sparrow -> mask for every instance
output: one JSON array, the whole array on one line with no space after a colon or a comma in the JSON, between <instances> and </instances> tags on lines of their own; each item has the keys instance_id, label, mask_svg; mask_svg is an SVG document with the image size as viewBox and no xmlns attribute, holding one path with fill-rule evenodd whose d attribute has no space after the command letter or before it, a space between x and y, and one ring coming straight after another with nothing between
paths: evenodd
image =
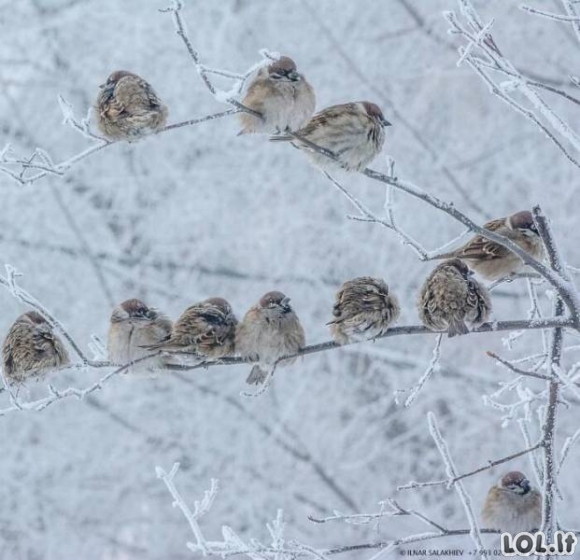
<instances>
[{"instance_id":1,"label":"sparrow","mask_svg":"<svg viewBox=\"0 0 580 560\"><path fill-rule=\"evenodd\" d=\"M443 259L456 257L466 261L470 268L486 279L492 281L520 272L526 264L515 254L508 249L480 235L476 235L464 245L450 252L436 256L435 259ZM527 211L520 211L509 216L491 221L482 226L486 229L508 238L537 260L542 260L544 256L544 247L531 213Z\"/></svg>"},{"instance_id":2,"label":"sparrow","mask_svg":"<svg viewBox=\"0 0 580 560\"><path fill-rule=\"evenodd\" d=\"M360 101L331 106L317 113L306 125L295 132L295 136L289 134L269 137L271 141L291 141L295 147L305 150L314 165L324 170L332 170L338 168L361 171L381 152L385 138L384 127L392 125L385 118L381 110L376 104L366 101ZM308 143L310 143L330 151L337 156L338 162L314 150ZM298 137L303 138L305 142L300 141Z\"/></svg>"},{"instance_id":3,"label":"sparrow","mask_svg":"<svg viewBox=\"0 0 580 560\"><path fill-rule=\"evenodd\" d=\"M145 346L157 343L167 338L171 332L172 323L166 316L155 309L149 307L139 299L129 299L115 307L110 318L110 323L108 335L108 352L110 361L121 366L136 360L152 354ZM124 372L134 374L150 374L163 366L163 361L160 355L133 365Z\"/></svg>"},{"instance_id":4,"label":"sparrow","mask_svg":"<svg viewBox=\"0 0 580 560\"><path fill-rule=\"evenodd\" d=\"M246 314L238 326L236 332L236 350L241 357L259 361L252 369L246 381L249 384L262 384L266 379L270 368L283 356L294 354L305 346L305 334L299 319L289 304L290 299L278 291L272 291L265 294ZM295 360L286 360L279 365L289 365Z\"/></svg>"},{"instance_id":5,"label":"sparrow","mask_svg":"<svg viewBox=\"0 0 580 560\"><path fill-rule=\"evenodd\" d=\"M281 132L297 130L308 122L315 110L315 94L312 87L302 74L298 73L295 62L288 57L284 56L267 66L261 69L249 86L242 102L243 105L261 114L261 118L249 113L241 113L239 117L242 128L239 134L260 133L276 134Z\"/></svg>"},{"instance_id":6,"label":"sparrow","mask_svg":"<svg viewBox=\"0 0 580 560\"><path fill-rule=\"evenodd\" d=\"M169 337L157 344L148 346L148 350L159 349L169 352L176 351L191 353L203 358L216 359L233 355L235 350L235 331L238 322L229 303L225 299L218 297L212 297L187 308L175 323Z\"/></svg>"},{"instance_id":7,"label":"sparrow","mask_svg":"<svg viewBox=\"0 0 580 560\"><path fill-rule=\"evenodd\" d=\"M448 330L448 337L469 333L468 325L475 328L488 320L491 309L491 303L489 293L485 287L472 278L473 273L461 259L454 258L446 261L438 265L427 278L421 289L418 304L419 315L424 325L429 329L435 331L441 331Z\"/></svg>"},{"instance_id":8,"label":"sparrow","mask_svg":"<svg viewBox=\"0 0 580 560\"><path fill-rule=\"evenodd\" d=\"M36 377L40 378L49 371L69 364L70 360L66 349L60 337L55 334L52 327L41 314L35 311L30 311L18 317L9 330L3 345L3 356L4 376L9 384L21 384L29 378Z\"/></svg>"},{"instance_id":9,"label":"sparrow","mask_svg":"<svg viewBox=\"0 0 580 560\"><path fill-rule=\"evenodd\" d=\"M540 529L542 520L542 497L540 492L532 488L530 482L522 472L512 471L503 476L488 492L482 511L482 519L488 528L495 529L515 535L521 532L532 532Z\"/></svg>"},{"instance_id":10,"label":"sparrow","mask_svg":"<svg viewBox=\"0 0 580 560\"><path fill-rule=\"evenodd\" d=\"M333 311L334 319L329 322L332 338L339 344L373 338L381 335L397 320L400 314L400 308L397 297L389 292L388 286L382 279L369 277L360 277L344 282L336 295L336 299Z\"/></svg>"},{"instance_id":11,"label":"sparrow","mask_svg":"<svg viewBox=\"0 0 580 560\"><path fill-rule=\"evenodd\" d=\"M149 83L135 74L121 69L112 73L104 84L100 86L101 90L96 101L95 110L98 128L109 141L121 140L134 141L165 126L167 120L168 110L158 97Z\"/></svg>"}]
</instances>

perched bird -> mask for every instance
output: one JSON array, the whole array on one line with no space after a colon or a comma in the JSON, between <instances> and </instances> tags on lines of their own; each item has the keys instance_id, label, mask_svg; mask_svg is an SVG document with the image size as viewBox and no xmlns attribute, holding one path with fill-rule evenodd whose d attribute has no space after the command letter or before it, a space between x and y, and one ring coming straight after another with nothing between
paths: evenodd
<instances>
[{"instance_id":1,"label":"perched bird","mask_svg":"<svg viewBox=\"0 0 580 560\"><path fill-rule=\"evenodd\" d=\"M194 354L200 357L212 359L217 359L234 354L235 334L236 327L238 322L229 303L225 299L218 297L212 297L187 308L175 323L170 336L165 340L157 344L148 346L148 349L161 349L168 352L175 351L180 351Z\"/></svg>"},{"instance_id":2,"label":"perched bird","mask_svg":"<svg viewBox=\"0 0 580 560\"><path fill-rule=\"evenodd\" d=\"M486 279L492 281L520 272L526 264L518 256L503 246L480 235L476 235L464 245L450 252L435 256L436 260L456 257L466 261L469 267ZM491 221L482 226L486 229L508 238L537 260L542 260L544 255L544 247L530 211L520 211L509 216Z\"/></svg>"},{"instance_id":3,"label":"perched bird","mask_svg":"<svg viewBox=\"0 0 580 560\"><path fill-rule=\"evenodd\" d=\"M105 84L101 85L95 108L98 128L108 140L121 140L134 141L145 135L158 130L166 124L168 110L158 97L149 83L135 74L127 71L120 70L112 73Z\"/></svg>"},{"instance_id":4,"label":"perched bird","mask_svg":"<svg viewBox=\"0 0 580 560\"><path fill-rule=\"evenodd\" d=\"M424 325L431 330L438 331L448 330L448 337L469 333L468 324L472 327L477 327L488 319L491 309L491 303L489 294L486 288L472 278L473 273L461 259L451 259L442 263L435 268L426 280L421 289L418 304L419 315Z\"/></svg>"},{"instance_id":5,"label":"perched bird","mask_svg":"<svg viewBox=\"0 0 580 560\"><path fill-rule=\"evenodd\" d=\"M359 277L343 283L336 295L336 299L333 311L334 318L329 324L333 339L339 344L345 344L349 342L373 338L382 334L397 320L400 314L400 307L396 296L389 292L388 286L382 279L369 277Z\"/></svg>"},{"instance_id":6,"label":"perched bird","mask_svg":"<svg viewBox=\"0 0 580 560\"><path fill-rule=\"evenodd\" d=\"M364 101L341 104L329 107L319 112L302 128L294 133L305 141L302 141L292 135L271 136L270 141L291 141L295 147L305 150L311 160L317 167L330 170L338 168L361 171L381 152L385 137L384 127L391 125L385 118L380 108L374 103ZM331 152L339 159L336 161L323 154L316 151L308 144L314 144Z\"/></svg>"},{"instance_id":7,"label":"perched bird","mask_svg":"<svg viewBox=\"0 0 580 560\"><path fill-rule=\"evenodd\" d=\"M532 532L540 529L542 520L542 498L541 493L531 487L529 481L522 472L512 471L503 476L489 491L482 510L482 519L488 528L496 529L516 535L521 532Z\"/></svg>"},{"instance_id":8,"label":"perched bird","mask_svg":"<svg viewBox=\"0 0 580 560\"><path fill-rule=\"evenodd\" d=\"M152 354L145 346L158 343L170 335L172 323L167 317L155 309L149 307L139 299L129 299L114 308L110 320L110 325L108 335L108 351L110 361L119 365L123 365ZM163 365L163 360L159 355L149 360L145 360L133 365L125 372L135 374L150 374Z\"/></svg>"},{"instance_id":9,"label":"perched bird","mask_svg":"<svg viewBox=\"0 0 580 560\"><path fill-rule=\"evenodd\" d=\"M315 109L315 95L312 87L302 74L297 72L296 64L289 57L283 56L268 66L261 69L249 86L242 102L243 105L261 114L261 119L255 115L248 113L240 113L239 117L242 127L239 134L258 133L276 134L282 132L296 130L306 124L313 114Z\"/></svg>"},{"instance_id":10,"label":"perched bird","mask_svg":"<svg viewBox=\"0 0 580 560\"><path fill-rule=\"evenodd\" d=\"M242 357L256 360L260 362L253 367L246 381L250 384L259 384L264 382L268 374L269 369L283 356L295 353L305 346L305 333L299 320L289 303L289 298L279 291L273 291L265 294L246 314L238 326L236 333L236 351ZM287 365L294 362L289 360L279 365Z\"/></svg>"},{"instance_id":11,"label":"perched bird","mask_svg":"<svg viewBox=\"0 0 580 560\"><path fill-rule=\"evenodd\" d=\"M29 378L38 377L53 369L68 365L70 362L67 351L60 337L55 334L52 327L41 314L35 311L30 311L18 317L11 327L3 344L3 361L5 378L9 384L20 384Z\"/></svg>"}]
</instances>

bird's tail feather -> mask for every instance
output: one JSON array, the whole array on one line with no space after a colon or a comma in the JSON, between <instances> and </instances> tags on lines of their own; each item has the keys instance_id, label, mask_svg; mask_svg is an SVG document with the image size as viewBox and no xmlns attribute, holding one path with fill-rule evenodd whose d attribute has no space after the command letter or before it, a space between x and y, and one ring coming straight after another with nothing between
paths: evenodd
<instances>
[{"instance_id":1,"label":"bird's tail feather","mask_svg":"<svg viewBox=\"0 0 580 560\"><path fill-rule=\"evenodd\" d=\"M269 137L269 141L291 141L295 139L292 135L285 135L282 134L278 135L273 135Z\"/></svg>"},{"instance_id":2,"label":"bird's tail feather","mask_svg":"<svg viewBox=\"0 0 580 560\"><path fill-rule=\"evenodd\" d=\"M161 349L165 347L165 343L163 342L159 342L161 343L157 343L148 345L142 345L139 347L148 350L157 350Z\"/></svg>"},{"instance_id":3,"label":"bird's tail feather","mask_svg":"<svg viewBox=\"0 0 580 560\"><path fill-rule=\"evenodd\" d=\"M262 370L259 365L254 365L251 371L246 380L247 383L251 385L257 385L262 384L265 380L267 376L267 371Z\"/></svg>"},{"instance_id":4,"label":"bird's tail feather","mask_svg":"<svg viewBox=\"0 0 580 560\"><path fill-rule=\"evenodd\" d=\"M455 252L451 251L452 252L442 253L438 254L427 257L425 260L429 261L436 260L442 260L456 257L456 256Z\"/></svg>"},{"instance_id":5,"label":"bird's tail feather","mask_svg":"<svg viewBox=\"0 0 580 560\"><path fill-rule=\"evenodd\" d=\"M469 333L469 330L465 323L462 319L457 319L450 322L448 330L448 337L451 338L455 336L467 334Z\"/></svg>"}]
</instances>

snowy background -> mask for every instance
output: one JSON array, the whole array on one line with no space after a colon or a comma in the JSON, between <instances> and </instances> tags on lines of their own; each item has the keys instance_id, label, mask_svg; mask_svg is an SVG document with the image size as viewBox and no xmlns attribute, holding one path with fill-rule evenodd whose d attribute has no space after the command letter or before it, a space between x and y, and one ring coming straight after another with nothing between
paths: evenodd
<instances>
[{"instance_id":1,"label":"snowy background","mask_svg":"<svg viewBox=\"0 0 580 560\"><path fill-rule=\"evenodd\" d=\"M218 537L221 524L231 525L242 537L268 538L265 525L283 507L289 536L323 547L398 537L424 529L409 519L383 520L379 526L315 525L306 517L379 510L378 501L392 496L453 528L467 527L453 489L416 490L397 494L396 487L409 481L444 478L445 472L427 430L426 412L434 411L462 473L525 447L516 421L502 429L501 413L484 405L482 398L511 376L484 355L491 349L510 359L542 350L540 332L529 332L506 348L507 333L476 335L443 343L441 368L409 410L394 404L393 393L416 382L430 358L435 337L398 337L310 356L277 374L270 392L255 400L242 397L248 367L220 367L145 381L119 377L83 401L62 401L41 412L18 412L0 419L0 558L10 560L179 560L193 557L184 546L190 530L154 470L181 461L177 484L189 502L200 497L212 477L220 479L220 494L203 524L209 537ZM402 302L401 324L417 323L416 292L433 265L422 262L388 230L346 219L353 211L346 200L295 150L259 137L238 137L235 117L171 131L135 144L117 144L77 165L64 179L47 179L22 187L1 175L0 256L24 274L19 283L47 305L86 349L92 333L105 340L112 304L136 296L176 318L192 302L216 295L228 298L239 316L265 292L275 288L289 295L312 343L327 340L334 292L344 280L361 275L382 275ZM457 50L440 12L457 8L454 0L333 1L329 0L199 0L188 2L184 14L194 43L206 64L241 72L257 61L262 47L292 56L317 91L317 108L363 98L378 103L391 123L384 152L397 160L396 174L455 204L479 223L540 203L553 222L555 233L570 264L580 265L576 169L539 130L492 95L468 67L456 67ZM204 87L159 0L0 0L0 139L25 152L41 145L58 161L82 150L86 141L63 123L56 95L63 94L82 116L112 69L129 69L149 80L170 109L170 123L223 110ZM514 1L475 1L485 19L495 18L494 38L504 53L522 72L572 92L567 77L577 69L579 44L568 26L525 14ZM398 223L430 249L462 233L459 225L421 202L397 194ZM577 471L580 449L576 448L562 474L560 516L566 528L580 525ZM530 305L524 280L497 289L493 298L495 318L525 318ZM338 178L368 206L380 214L385 194L381 185L355 174ZM489 486L507 469L501 467L465 481L478 512ZM85 386L99 379L101 370L55 376L58 387ZM0 332L26 308L1 291ZM558 442L578 429L578 413L562 408ZM578 121L578 106L545 93L573 127ZM430 543L472 548L469 539ZM527 458L510 464L533 476ZM372 166L386 171L384 157ZM579 357L570 351L565 365Z\"/></svg>"}]
</instances>

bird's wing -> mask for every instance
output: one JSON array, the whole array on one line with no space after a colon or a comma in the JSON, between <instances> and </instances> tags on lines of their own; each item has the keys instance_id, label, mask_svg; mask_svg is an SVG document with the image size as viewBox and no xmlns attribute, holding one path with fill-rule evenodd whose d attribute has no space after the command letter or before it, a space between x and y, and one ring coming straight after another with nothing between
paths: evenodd
<instances>
[{"instance_id":1,"label":"bird's wing","mask_svg":"<svg viewBox=\"0 0 580 560\"><path fill-rule=\"evenodd\" d=\"M473 280L468 280L467 293L467 301L469 308L476 309L478 314L473 323L481 322L484 318L484 314L489 307L489 303L477 282Z\"/></svg>"},{"instance_id":2,"label":"bird's wing","mask_svg":"<svg viewBox=\"0 0 580 560\"><path fill-rule=\"evenodd\" d=\"M453 252L453 256L466 259L489 260L493 260L504 257L510 253L508 249L499 244L480 235L479 234L462 247ZM501 227L505 224L505 218L501 218L496 220L491 221L484 225L484 228L492 232L496 232Z\"/></svg>"},{"instance_id":3,"label":"bird's wing","mask_svg":"<svg viewBox=\"0 0 580 560\"><path fill-rule=\"evenodd\" d=\"M4 373L8 376L12 376L14 369L14 360L11 345L4 345Z\"/></svg>"}]
</instances>

